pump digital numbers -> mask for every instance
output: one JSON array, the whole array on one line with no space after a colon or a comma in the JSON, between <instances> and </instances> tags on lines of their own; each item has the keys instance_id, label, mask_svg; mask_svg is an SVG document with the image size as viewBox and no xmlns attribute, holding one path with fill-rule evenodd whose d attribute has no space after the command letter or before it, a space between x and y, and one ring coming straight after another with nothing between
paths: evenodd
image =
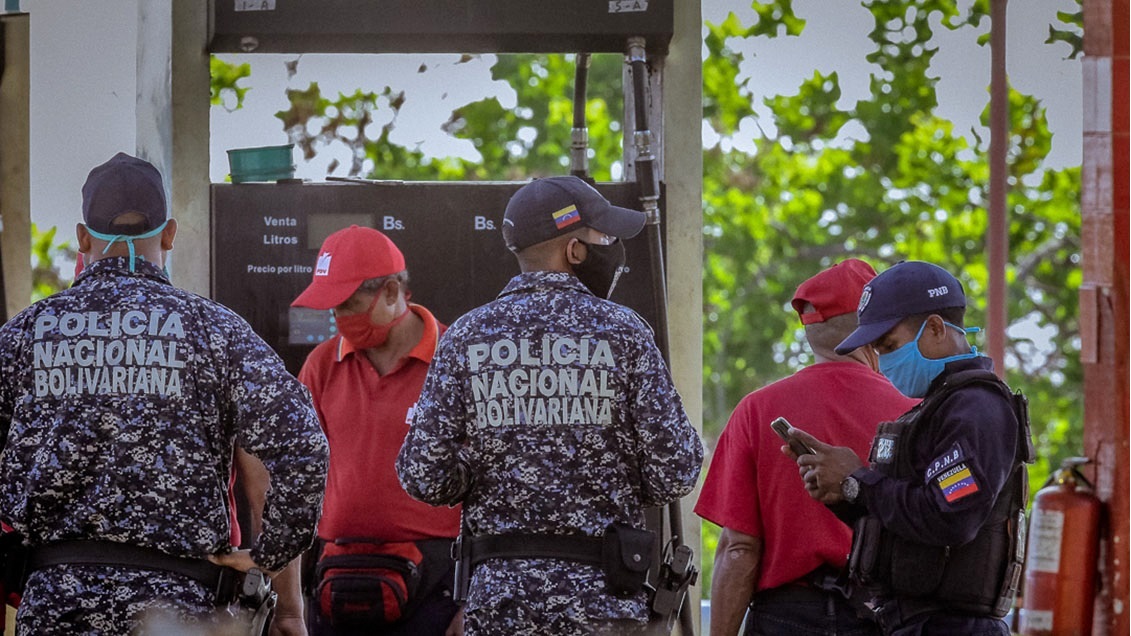
<instances>
[{"instance_id":1,"label":"pump digital numbers","mask_svg":"<svg viewBox=\"0 0 1131 636\"><path fill-rule=\"evenodd\" d=\"M284 330L289 333L288 344L293 345L316 345L336 335L337 329L332 310L319 310L301 307L290 307L287 316L288 325L284 325Z\"/></svg>"},{"instance_id":2,"label":"pump digital numbers","mask_svg":"<svg viewBox=\"0 0 1131 636\"><path fill-rule=\"evenodd\" d=\"M368 212L347 212L329 211L320 209L317 214L311 213L306 216L307 231L306 244L307 249L314 250L319 250L324 240L333 232L356 225L363 227L377 228L375 215Z\"/></svg>"}]
</instances>

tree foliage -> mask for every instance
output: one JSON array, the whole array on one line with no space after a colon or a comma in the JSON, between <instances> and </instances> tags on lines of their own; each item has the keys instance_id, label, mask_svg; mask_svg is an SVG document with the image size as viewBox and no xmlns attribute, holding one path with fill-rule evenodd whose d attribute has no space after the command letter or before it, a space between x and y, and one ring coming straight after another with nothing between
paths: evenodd
<instances>
[{"instance_id":1,"label":"tree foliage","mask_svg":"<svg viewBox=\"0 0 1131 636\"><path fill-rule=\"evenodd\" d=\"M705 390L704 432L716 438L734 405L746 393L786 375L811 361L801 331L787 304L797 284L820 269L846 257L863 257L880 270L903 259L931 260L959 275L971 300L967 324L984 324L988 270L986 240L989 189L988 138L969 143L953 124L937 116L936 79L930 75L932 23L951 28L975 28L988 11L988 2L976 2L964 16L953 1L877 1L864 3L874 18L871 95L843 108L838 75L814 73L793 95L757 96L747 82L733 77L743 57L737 44L746 38L792 32L769 23L745 27L732 15L719 24L709 24L704 74L707 124L726 140L737 137L742 119L758 117L745 103L760 98L769 110L778 134L754 139L754 153L732 150L733 144L718 143L704 154L705 293L704 364ZM1062 457L1079 453L1082 428L1082 371L1078 355L1077 293L1081 280L1080 259L1079 168L1048 170L1043 165L1052 141L1043 107L1037 99L1011 90L1008 195L1009 228L1008 311L1012 324L1006 345L1008 382L1029 396L1040 460L1029 475L1038 487ZM756 3L760 22L790 15L788 2ZM849 122L859 129L849 138L837 138ZM1047 334L1052 345L1038 346L1031 334ZM988 126L988 102L981 121Z\"/></svg>"},{"instance_id":2,"label":"tree foliage","mask_svg":"<svg viewBox=\"0 0 1131 636\"><path fill-rule=\"evenodd\" d=\"M56 243L57 227L51 227L41 231L34 222L31 226L32 293L31 302L36 302L68 287L72 281L71 273L64 274L60 264L69 262L73 264L77 256L77 252L68 239Z\"/></svg>"},{"instance_id":3,"label":"tree foliage","mask_svg":"<svg viewBox=\"0 0 1131 636\"><path fill-rule=\"evenodd\" d=\"M1076 59L1083 51L1083 17L1082 0L1076 0L1077 10L1072 12L1057 11L1057 19L1059 24L1049 24L1049 35L1044 43L1051 44L1062 42L1068 44L1070 48L1067 59Z\"/></svg>"},{"instance_id":4,"label":"tree foliage","mask_svg":"<svg viewBox=\"0 0 1131 636\"><path fill-rule=\"evenodd\" d=\"M353 158L348 175L382 179L413 179L516 180L569 172L568 164L576 55L530 54L501 55L491 71L495 79L505 79L514 91L516 104L508 109L496 97L480 100L456 109L442 128L457 138L470 140L482 158L477 161L452 158L428 158L416 149L404 147L389 141L397 116L406 101L405 93L386 86L381 92L357 92L332 99L324 96L315 82L305 90L287 90L291 108L277 114L291 140L302 148L307 159L336 143L349 147ZM593 55L590 64L586 105L592 177L608 181L621 162L621 61L618 55Z\"/></svg>"},{"instance_id":5,"label":"tree foliage","mask_svg":"<svg viewBox=\"0 0 1131 636\"><path fill-rule=\"evenodd\" d=\"M240 80L250 77L251 73L250 63L232 64L212 55L210 59L210 105L215 106L224 106L229 112L242 108L244 99L250 87L239 86ZM227 103L226 98L234 98L235 104Z\"/></svg>"}]
</instances>

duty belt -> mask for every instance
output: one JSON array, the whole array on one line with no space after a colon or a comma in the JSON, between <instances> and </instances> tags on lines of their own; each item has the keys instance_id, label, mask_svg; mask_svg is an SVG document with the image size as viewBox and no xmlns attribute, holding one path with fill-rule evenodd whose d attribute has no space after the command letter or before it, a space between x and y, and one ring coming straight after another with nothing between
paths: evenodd
<instances>
[{"instance_id":1,"label":"duty belt","mask_svg":"<svg viewBox=\"0 0 1131 636\"><path fill-rule=\"evenodd\" d=\"M144 570L169 572L187 577L203 585L212 592L218 605L226 604L236 600L243 577L242 573L232 568L220 566L206 560L172 556L154 549L115 542L94 540L70 540L55 542L32 548L28 563L28 573L55 565L95 565L114 566Z\"/></svg>"},{"instance_id":2,"label":"duty belt","mask_svg":"<svg viewBox=\"0 0 1131 636\"><path fill-rule=\"evenodd\" d=\"M907 625L914 619L933 613L945 612L945 606L936 601L925 599L894 598L880 601L874 611L874 618L885 634L890 633L900 627Z\"/></svg>"},{"instance_id":3,"label":"duty belt","mask_svg":"<svg viewBox=\"0 0 1131 636\"><path fill-rule=\"evenodd\" d=\"M550 558L570 560L598 565L602 564L602 550L603 540L597 537L570 535L507 534L503 535L479 535L471 538L470 561L472 566L490 558Z\"/></svg>"}]
</instances>

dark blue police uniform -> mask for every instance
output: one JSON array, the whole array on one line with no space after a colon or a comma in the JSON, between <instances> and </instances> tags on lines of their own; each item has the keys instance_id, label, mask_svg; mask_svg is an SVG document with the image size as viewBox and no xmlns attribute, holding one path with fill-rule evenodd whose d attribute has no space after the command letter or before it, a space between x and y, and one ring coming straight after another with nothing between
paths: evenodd
<instances>
[{"instance_id":1,"label":"dark blue police uniform","mask_svg":"<svg viewBox=\"0 0 1131 636\"><path fill-rule=\"evenodd\" d=\"M1019 444L1028 443L1011 401L994 385L978 381L947 392L947 383L963 372L993 369L990 358L978 357L950 362L932 384L923 402L894 423L882 424L871 449L871 466L852 473L862 486L856 504L866 508L866 516L857 522L850 567L872 585L878 618L885 633L903 636L923 634L1008 634L1006 624L978 606L994 602L1012 555L1006 548L982 551L980 558L970 546L985 546L994 541L1009 543L1009 533L1016 530L1016 509L1006 504L1018 498L1011 485L1025 478Z\"/></svg>"},{"instance_id":2,"label":"dark blue police uniform","mask_svg":"<svg viewBox=\"0 0 1131 636\"><path fill-rule=\"evenodd\" d=\"M121 257L98 260L84 270L73 287L32 305L0 328L0 433L4 445L0 470L0 515L33 549L62 541L102 541L151 549L164 555L196 559L231 551L229 493L234 447L239 446L262 461L272 478L263 513L263 529L250 551L252 559L265 569L280 569L311 544L321 505L328 459L327 443L307 392L243 319L217 303L172 286L160 269L144 260ZM19 634L126 634L137 628L145 611L168 610L179 616L209 614L218 601L202 583L175 572L108 565L76 565L67 563L37 569L28 579L17 620Z\"/></svg>"}]
</instances>

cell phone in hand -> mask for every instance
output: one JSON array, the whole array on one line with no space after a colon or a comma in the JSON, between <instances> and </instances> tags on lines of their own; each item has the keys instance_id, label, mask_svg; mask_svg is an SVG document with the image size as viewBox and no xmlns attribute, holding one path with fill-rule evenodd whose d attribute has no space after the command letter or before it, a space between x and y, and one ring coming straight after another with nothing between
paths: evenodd
<instances>
[{"instance_id":1,"label":"cell phone in hand","mask_svg":"<svg viewBox=\"0 0 1131 636\"><path fill-rule=\"evenodd\" d=\"M778 435L781 439L787 443L792 451L798 456L806 454L815 454L813 449L800 440L790 437L789 432L793 427L784 417L779 417L772 421L770 426Z\"/></svg>"}]
</instances>

